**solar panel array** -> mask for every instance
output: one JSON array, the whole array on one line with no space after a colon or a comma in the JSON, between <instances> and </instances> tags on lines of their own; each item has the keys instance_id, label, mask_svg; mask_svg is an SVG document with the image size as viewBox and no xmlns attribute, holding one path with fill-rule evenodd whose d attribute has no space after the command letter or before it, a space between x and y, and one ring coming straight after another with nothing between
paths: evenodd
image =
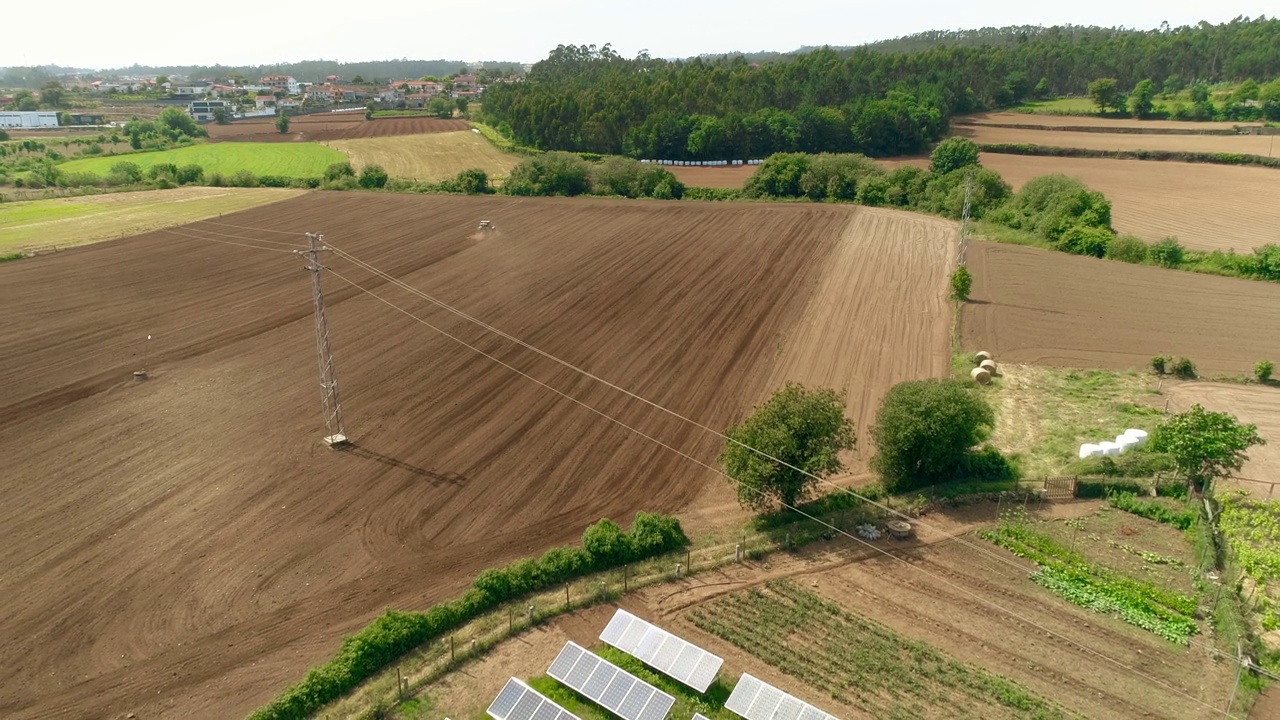
<instances>
[{"instance_id":1,"label":"solar panel array","mask_svg":"<svg viewBox=\"0 0 1280 720\"><path fill-rule=\"evenodd\" d=\"M748 674L744 673L731 694L724 707L749 720L836 720L833 716L810 705Z\"/></svg>"},{"instance_id":2,"label":"solar panel array","mask_svg":"<svg viewBox=\"0 0 1280 720\"><path fill-rule=\"evenodd\" d=\"M547 671L550 676L626 720L664 720L674 703L674 698L570 641L565 646Z\"/></svg>"},{"instance_id":3,"label":"solar panel array","mask_svg":"<svg viewBox=\"0 0 1280 720\"><path fill-rule=\"evenodd\" d=\"M575 716L518 679L513 677L507 683L486 712L496 720L580 720Z\"/></svg>"},{"instance_id":4,"label":"solar panel array","mask_svg":"<svg viewBox=\"0 0 1280 720\"><path fill-rule=\"evenodd\" d=\"M635 657L648 665L703 694L714 680L724 660L622 609L618 609L600 636L601 640Z\"/></svg>"}]
</instances>

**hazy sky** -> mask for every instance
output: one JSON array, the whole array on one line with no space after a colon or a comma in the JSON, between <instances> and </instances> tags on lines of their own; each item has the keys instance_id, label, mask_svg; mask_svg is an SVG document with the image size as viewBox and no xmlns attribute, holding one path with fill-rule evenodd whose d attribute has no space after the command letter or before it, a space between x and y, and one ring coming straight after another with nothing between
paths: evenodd
<instances>
[{"instance_id":1,"label":"hazy sky","mask_svg":"<svg viewBox=\"0 0 1280 720\"><path fill-rule=\"evenodd\" d=\"M791 50L803 45L851 45L928 30L1024 24L1078 24L1154 28L1164 20L1173 25L1225 21L1240 14L1253 17L1277 11L1276 0L1238 0L1221 4L1178 0L1073 0L1053 3L1030 0L989 0L973 2L930 0L816 0L789 2L750 0L649 0L621 2L598 0L489 0L479 3L438 0L369 0L362 2L297 2L262 0L211 0L204 2L138 0L110 3L64 0L49 3L21 0L8 3L0 18L6 29L0 42L0 66L43 64L84 67L206 64L243 65L315 59L354 61L398 58L537 61L558 44L610 44L627 57L645 48L655 57L680 57L737 50Z\"/></svg>"}]
</instances>

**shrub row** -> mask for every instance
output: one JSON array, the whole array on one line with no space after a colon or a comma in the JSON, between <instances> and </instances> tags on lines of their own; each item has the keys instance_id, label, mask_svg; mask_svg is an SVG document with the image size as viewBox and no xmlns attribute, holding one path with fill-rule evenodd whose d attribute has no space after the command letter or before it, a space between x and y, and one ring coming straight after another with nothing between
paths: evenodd
<instances>
[{"instance_id":1,"label":"shrub row","mask_svg":"<svg viewBox=\"0 0 1280 720\"><path fill-rule=\"evenodd\" d=\"M1097 499L1104 498L1113 493L1124 493L1143 494L1148 493L1153 486L1149 483L1144 483L1135 479L1097 478L1078 479L1075 488L1075 497L1080 498ZM1184 484L1177 482L1162 482L1154 485L1157 495L1163 497L1186 498L1187 490Z\"/></svg>"},{"instance_id":2,"label":"shrub row","mask_svg":"<svg viewBox=\"0 0 1280 720\"><path fill-rule=\"evenodd\" d=\"M1121 159L1238 165L1256 165L1280 169L1280 158L1238 153L1217 153L1147 150L1109 150L1062 147L1031 144L981 144L980 149L984 152L1006 154L1068 157Z\"/></svg>"},{"instance_id":3,"label":"shrub row","mask_svg":"<svg viewBox=\"0 0 1280 720\"><path fill-rule=\"evenodd\" d=\"M686 545L687 539L675 517L639 512L629 532L623 532L618 525L606 519L587 527L582 537L582 547L551 548L538 559L528 558L481 573L465 596L420 613L388 611L354 635L344 639L334 658L309 671L305 678L250 715L253 720L298 720L310 716L327 703L341 696L411 649L455 629L501 603L593 571L654 557Z\"/></svg>"},{"instance_id":4,"label":"shrub row","mask_svg":"<svg viewBox=\"0 0 1280 720\"><path fill-rule=\"evenodd\" d=\"M622 157L611 157L594 165L576 154L563 152L549 152L528 158L515 167L501 189L502 194L522 196L573 196L589 194L636 198L681 199L686 187L665 168Z\"/></svg>"},{"instance_id":5,"label":"shrub row","mask_svg":"<svg viewBox=\"0 0 1280 720\"><path fill-rule=\"evenodd\" d=\"M1110 506L1132 514L1176 527L1182 530L1187 530L1195 523L1197 516L1196 512L1183 510L1173 510L1151 500L1143 500L1131 492L1112 492L1107 495L1107 499Z\"/></svg>"}]
</instances>

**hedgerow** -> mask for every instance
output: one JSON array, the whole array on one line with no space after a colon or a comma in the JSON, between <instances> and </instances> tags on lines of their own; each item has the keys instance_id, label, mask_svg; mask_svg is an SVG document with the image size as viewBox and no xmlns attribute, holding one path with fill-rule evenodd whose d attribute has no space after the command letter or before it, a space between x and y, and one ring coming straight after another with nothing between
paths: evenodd
<instances>
[{"instance_id":1,"label":"hedgerow","mask_svg":"<svg viewBox=\"0 0 1280 720\"><path fill-rule=\"evenodd\" d=\"M251 720L294 720L308 717L324 705L341 696L408 651L458 627L502 603L557 584L586 573L653 557L682 547L689 543L676 518L638 511L630 531L624 533L614 522L604 519L584 530L582 547L554 547L537 559L523 558L503 567L486 570L476 577L470 590L460 598L431 608L424 612L388 611L354 635L343 640L334 658L310 670L305 678L250 715Z\"/></svg>"}]
</instances>

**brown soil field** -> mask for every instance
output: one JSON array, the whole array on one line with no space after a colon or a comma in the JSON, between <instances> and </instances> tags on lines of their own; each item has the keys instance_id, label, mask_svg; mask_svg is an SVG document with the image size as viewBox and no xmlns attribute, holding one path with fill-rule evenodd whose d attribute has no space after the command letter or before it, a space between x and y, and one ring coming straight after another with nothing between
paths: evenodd
<instances>
[{"instance_id":1,"label":"brown soil field","mask_svg":"<svg viewBox=\"0 0 1280 720\"><path fill-rule=\"evenodd\" d=\"M1280 143L1275 135L1195 135L1083 132L995 127L986 125L958 125L952 130L955 135L968 138L979 144L1026 144L1096 150L1154 150L1178 152L1233 153L1273 156L1280 151Z\"/></svg>"},{"instance_id":2,"label":"brown soil field","mask_svg":"<svg viewBox=\"0 0 1280 720\"><path fill-rule=\"evenodd\" d=\"M994 521L998 506L986 504L932 514L915 541L877 541L893 558L841 539L714 570L636 592L621 599L619 605L725 658L720 678L735 679L745 671L843 718L879 718L852 704L841 704L802 681L692 624L688 612L723 596L779 578L790 578L802 587L913 640L926 642L954 659L998 673L1086 718L1219 718L1235 677L1229 663L1215 663L1205 651L1180 649L1149 633L1068 604L1030 581L1016 559L1007 564L952 539L957 535L983 546L971 532ZM454 717L477 717L510 675L525 678L541 675L567 639L592 648L616 606L606 605L573 612L497 646L477 661L424 688L436 710ZM1145 548L1159 543L1161 532L1186 548L1177 532L1140 520L1126 522L1127 540ZM1044 519L1091 518L1100 502L1049 503L1033 514ZM1175 694L1068 641L1064 636L1197 699L1202 705ZM928 697L922 701L938 717L948 717L947 707ZM1016 619L980 601L979 596L1017 614ZM993 555L1003 552L984 545Z\"/></svg>"},{"instance_id":3,"label":"brown soil field","mask_svg":"<svg viewBox=\"0 0 1280 720\"><path fill-rule=\"evenodd\" d=\"M1280 284L1229 278L1082 257L1035 248L973 241L968 249L968 265L974 276L973 291L961 314L962 346L992 352L997 361L1085 367L1146 368L1152 356L1163 354L1189 357L1203 376L1249 375L1256 360L1275 354L1275 337L1280 336Z\"/></svg>"},{"instance_id":4,"label":"brown soil field","mask_svg":"<svg viewBox=\"0 0 1280 720\"><path fill-rule=\"evenodd\" d=\"M1256 498L1280 500L1280 490L1271 483L1280 484L1280 388L1269 386L1199 382L1176 383L1164 389L1164 394L1170 398L1170 412L1182 412L1197 403L1212 411L1232 413L1242 422L1257 425L1259 433L1268 444L1251 448L1248 452L1248 461L1234 479L1225 482L1239 489L1246 490Z\"/></svg>"},{"instance_id":5,"label":"brown soil field","mask_svg":"<svg viewBox=\"0 0 1280 720\"><path fill-rule=\"evenodd\" d=\"M1119 232L1133 234L1149 242L1175 235L1184 246L1192 249L1249 252L1263 244L1280 242L1280 173L1268 168L1128 160L1023 156L985 153L981 157L982 165L995 170L1017 190L1031 178L1057 173L1075 177L1106 196L1113 204L1113 225Z\"/></svg>"},{"instance_id":6,"label":"brown soil field","mask_svg":"<svg viewBox=\"0 0 1280 720\"><path fill-rule=\"evenodd\" d=\"M274 128L275 119L270 117L233 122L227 125L205 124L211 142L227 141L242 142L314 142L460 131L470 129L466 121L419 117L400 117L365 120L361 112L341 114L322 114L302 115L291 118L289 133L281 134Z\"/></svg>"},{"instance_id":7,"label":"brown soil field","mask_svg":"<svg viewBox=\"0 0 1280 720\"><path fill-rule=\"evenodd\" d=\"M491 179L505 178L520 161L519 157L498 150L494 145L477 133L468 131L460 131L401 136L328 141L327 145L348 155L357 171L366 165L375 164L382 166L392 177L434 182L454 177L463 170L478 169L485 171Z\"/></svg>"},{"instance_id":8,"label":"brown soil field","mask_svg":"<svg viewBox=\"0 0 1280 720\"><path fill-rule=\"evenodd\" d=\"M1047 128L1080 127L1112 128L1124 130L1145 129L1170 130L1180 130L1191 134L1207 130L1232 130L1239 126L1259 125L1259 123L1213 122L1199 122L1164 120L1141 120L1125 118L1107 118L1091 116L1058 116L1043 114L1000 112L991 112L952 118L955 125L1039 125Z\"/></svg>"},{"instance_id":9,"label":"brown soil field","mask_svg":"<svg viewBox=\"0 0 1280 720\"><path fill-rule=\"evenodd\" d=\"M6 465L0 595L8 599L0 634L0 716L240 717L333 654L339 641L386 608L421 608L459 593L480 569L576 540L585 525L603 516L627 520L636 510L679 511L710 487L725 488L719 477L455 344L338 280L338 272L540 380L710 463L720 451L714 438L475 327L332 256L326 284L331 333L353 449L339 453L321 447L309 281L296 256L227 244L296 240L250 228L325 232L327 241L507 332L715 428L737 421L763 396L807 317L826 318L815 293L829 271L876 282L874 287L838 286L839 293L891 304L909 325L873 343L892 363L854 356L872 367L821 372L832 377L874 376L882 389L905 376L908 353L945 354L945 316L929 316L938 303L922 277L945 278L944 238L921 245L917 219L842 206L692 203L314 193L272 206L208 221L0 266L0 364L0 451ZM899 248L917 248L938 265L902 261ZM499 232L479 240L474 229L478 218L493 219ZM857 300L830 300L860 318ZM152 379L135 383L131 372L146 367ZM852 320L832 332L862 333Z\"/></svg>"},{"instance_id":10,"label":"brown soil field","mask_svg":"<svg viewBox=\"0 0 1280 720\"><path fill-rule=\"evenodd\" d=\"M741 188L759 166L741 166L705 167L672 166L666 167L679 181L689 186L717 188Z\"/></svg>"}]
</instances>

